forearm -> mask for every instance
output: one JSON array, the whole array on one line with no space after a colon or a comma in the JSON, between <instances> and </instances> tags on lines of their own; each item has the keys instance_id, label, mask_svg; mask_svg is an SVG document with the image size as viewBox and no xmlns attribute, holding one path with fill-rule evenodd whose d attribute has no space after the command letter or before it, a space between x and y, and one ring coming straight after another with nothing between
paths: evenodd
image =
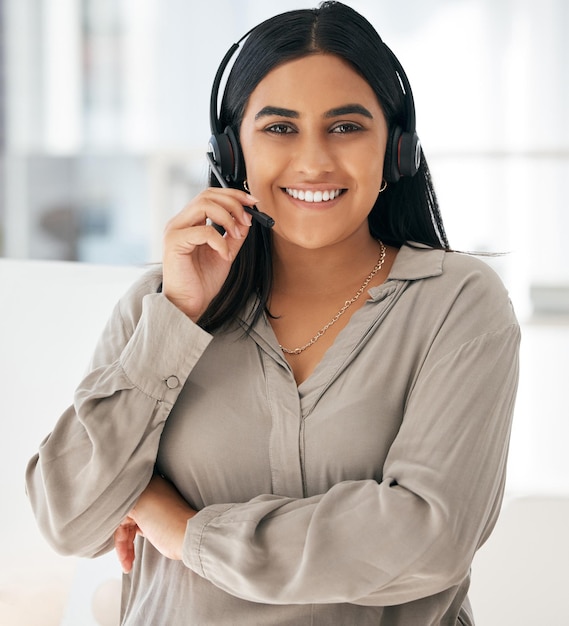
<instances>
[{"instance_id":1,"label":"forearm","mask_svg":"<svg viewBox=\"0 0 569 626\"><path fill-rule=\"evenodd\" d=\"M340 603L387 604L408 601L436 593L452 585L466 575L469 560L457 558L448 545L449 530L436 507L424 502L415 494L405 494L372 480L340 483L327 494L302 500L296 500L266 496L242 505L209 507L188 522L183 557L186 565L225 591L247 600L272 604Z\"/></svg>"},{"instance_id":2,"label":"forearm","mask_svg":"<svg viewBox=\"0 0 569 626\"><path fill-rule=\"evenodd\" d=\"M155 475L137 501L126 520L121 525L115 534L115 544L121 565L125 571L130 571L134 557L134 552L133 548L134 536L132 529L143 534L146 539L167 558L174 560L182 560L183 544L187 521L197 514L182 497L174 486L165 478Z\"/></svg>"}]
</instances>

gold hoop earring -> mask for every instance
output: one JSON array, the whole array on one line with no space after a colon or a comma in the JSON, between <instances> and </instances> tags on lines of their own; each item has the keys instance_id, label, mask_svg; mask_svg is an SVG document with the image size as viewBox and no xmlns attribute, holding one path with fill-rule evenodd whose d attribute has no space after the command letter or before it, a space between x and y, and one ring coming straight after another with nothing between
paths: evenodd
<instances>
[{"instance_id":1,"label":"gold hoop earring","mask_svg":"<svg viewBox=\"0 0 569 626\"><path fill-rule=\"evenodd\" d=\"M250 192L246 178L243 182L243 186L246 192L249 193L251 193Z\"/></svg>"},{"instance_id":2,"label":"gold hoop earring","mask_svg":"<svg viewBox=\"0 0 569 626\"><path fill-rule=\"evenodd\" d=\"M383 178L382 184L380 188L379 193L382 193L386 189L388 185L386 180L384 179Z\"/></svg>"}]
</instances>

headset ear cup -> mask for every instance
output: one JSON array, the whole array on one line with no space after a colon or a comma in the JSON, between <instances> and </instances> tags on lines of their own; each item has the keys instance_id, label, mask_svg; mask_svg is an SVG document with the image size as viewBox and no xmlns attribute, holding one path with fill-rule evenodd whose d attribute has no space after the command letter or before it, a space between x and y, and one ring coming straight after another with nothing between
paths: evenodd
<instances>
[{"instance_id":1,"label":"headset ear cup","mask_svg":"<svg viewBox=\"0 0 569 626\"><path fill-rule=\"evenodd\" d=\"M420 164L421 154L419 137L415 133L403 132L399 140L399 149L398 168L401 176L414 176L418 171Z\"/></svg>"},{"instance_id":2,"label":"headset ear cup","mask_svg":"<svg viewBox=\"0 0 569 626\"><path fill-rule=\"evenodd\" d=\"M233 149L232 149L229 137L225 134L215 134L211 136L209 143L213 154L213 158L222 176L227 180L233 175L234 168L233 163Z\"/></svg>"},{"instance_id":3,"label":"headset ear cup","mask_svg":"<svg viewBox=\"0 0 569 626\"><path fill-rule=\"evenodd\" d=\"M389 133L384 160L384 168L383 177L387 182L394 183L398 181L401 175L399 170L399 166L398 162L399 158L399 141L403 131L400 126L394 126Z\"/></svg>"},{"instance_id":4,"label":"headset ear cup","mask_svg":"<svg viewBox=\"0 0 569 626\"><path fill-rule=\"evenodd\" d=\"M227 126L224 131L224 134L227 138L230 145L232 161L232 165L231 178L234 183L240 184L245 180L246 176L245 164L240 145L236 135L231 126Z\"/></svg>"}]
</instances>

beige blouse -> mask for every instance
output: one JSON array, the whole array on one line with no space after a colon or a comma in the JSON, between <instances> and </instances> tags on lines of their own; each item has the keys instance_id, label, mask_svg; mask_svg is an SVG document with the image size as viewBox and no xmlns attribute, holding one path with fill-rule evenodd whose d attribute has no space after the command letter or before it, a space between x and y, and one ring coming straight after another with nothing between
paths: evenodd
<instances>
[{"instance_id":1,"label":"beige blouse","mask_svg":"<svg viewBox=\"0 0 569 626\"><path fill-rule=\"evenodd\" d=\"M155 469L168 476L199 514L188 522L182 561L170 561L139 537L133 571L123 579L123 625L177 625L412 626L474 624L467 597L471 559L494 527L503 494L509 435L518 375L519 329L506 291L496 274L479 258L408 245L400 249L387 282L370 290L367 304L356 312L310 377L298 386L265 317L246 336L241 320L212 336L200 329L159 293L160 269L149 271L118 303L97 346L88 372L76 392L73 405L64 413L28 465L27 490L41 530L56 551L91 557L111 549L113 531L133 506Z\"/></svg>"}]
</instances>

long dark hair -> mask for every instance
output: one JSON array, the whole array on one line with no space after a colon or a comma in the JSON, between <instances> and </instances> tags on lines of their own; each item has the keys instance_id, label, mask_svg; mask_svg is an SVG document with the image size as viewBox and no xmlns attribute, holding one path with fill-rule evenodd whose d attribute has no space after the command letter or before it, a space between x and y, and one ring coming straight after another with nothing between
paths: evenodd
<instances>
[{"instance_id":1,"label":"long dark hair","mask_svg":"<svg viewBox=\"0 0 569 626\"><path fill-rule=\"evenodd\" d=\"M250 94L264 77L278 65L307 55L319 53L333 54L347 61L369 84L375 93L385 116L388 128L398 125L405 128L406 119L405 98L391 56L373 26L356 11L339 2L325 1L316 9L296 10L278 15L262 23L251 31L235 61L226 83L220 109L220 128L232 127L238 136L244 113ZM403 177L379 195L368 217L371 235L396 248L408 241L426 244L435 248L450 250L429 170L422 150L419 171L412 177ZM271 233L254 221L248 236L232 266L228 278L199 321L200 325L209 332L217 329L241 312L252 297L256 298L250 325L254 324L266 309L272 285ZM212 177L210 184L217 186L217 181Z\"/></svg>"}]
</instances>

